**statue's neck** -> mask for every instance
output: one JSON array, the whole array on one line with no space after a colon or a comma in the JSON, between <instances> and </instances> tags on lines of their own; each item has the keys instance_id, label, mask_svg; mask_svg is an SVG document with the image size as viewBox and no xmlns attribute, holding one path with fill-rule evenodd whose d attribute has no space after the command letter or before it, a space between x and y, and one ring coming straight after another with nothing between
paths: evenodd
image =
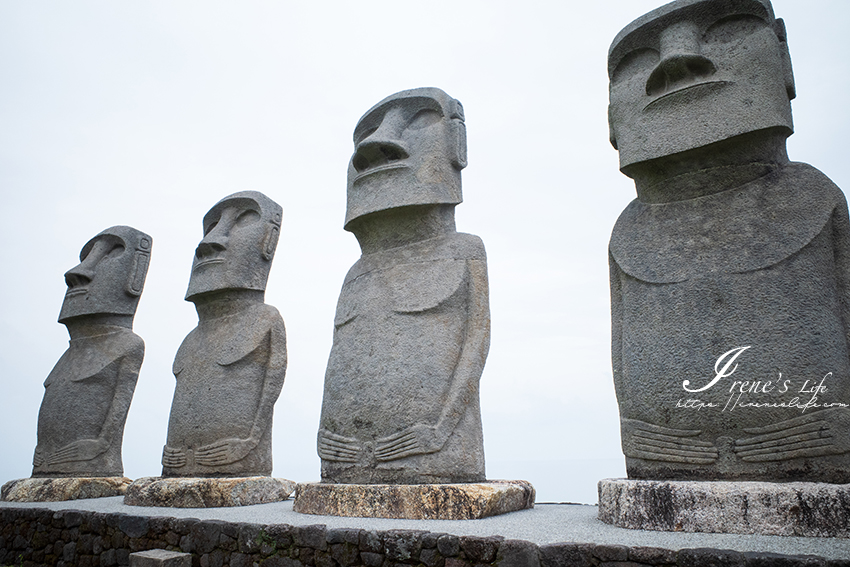
<instances>
[{"instance_id":1,"label":"statue's neck","mask_svg":"<svg viewBox=\"0 0 850 567\"><path fill-rule=\"evenodd\" d=\"M349 229L355 234L364 255L375 253L456 232L454 209L455 205L416 205L386 210L364 216L350 224Z\"/></svg>"},{"instance_id":2,"label":"statue's neck","mask_svg":"<svg viewBox=\"0 0 850 567\"><path fill-rule=\"evenodd\" d=\"M134 315L100 314L92 314L83 316L71 318L63 322L67 329L71 340L89 338L114 333L126 329L132 329Z\"/></svg>"},{"instance_id":3,"label":"statue's neck","mask_svg":"<svg viewBox=\"0 0 850 567\"><path fill-rule=\"evenodd\" d=\"M233 289L215 291L193 296L191 300L195 305L198 316L200 322L225 317L239 313L254 305L263 304L265 292L261 290Z\"/></svg>"},{"instance_id":4,"label":"statue's neck","mask_svg":"<svg viewBox=\"0 0 850 567\"><path fill-rule=\"evenodd\" d=\"M774 169L788 163L785 141L787 132L781 129L768 129L739 136L700 148L646 162L635 164L624 169L623 173L634 179L639 201L647 203L662 203L685 200L717 193L743 185L765 175Z\"/></svg>"}]
</instances>

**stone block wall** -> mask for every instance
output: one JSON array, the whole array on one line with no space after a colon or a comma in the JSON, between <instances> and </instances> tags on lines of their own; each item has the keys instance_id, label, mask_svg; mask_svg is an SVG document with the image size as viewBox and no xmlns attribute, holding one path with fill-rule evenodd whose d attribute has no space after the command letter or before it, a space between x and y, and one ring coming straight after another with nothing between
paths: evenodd
<instances>
[{"instance_id":1,"label":"stone block wall","mask_svg":"<svg viewBox=\"0 0 850 567\"><path fill-rule=\"evenodd\" d=\"M193 567L404 567L642 567L646 566L689 567L715 566L720 567L850 567L850 560L830 560L809 556L786 556L764 553L745 553L712 549L685 549L677 552L658 548L566 543L539 546L531 542L493 537L458 536L424 531L403 530L373 531L354 529L327 529L324 525L296 526L281 524L266 525L158 517L146 517L78 511L56 511L28 508L2 508L0 512L0 565L32 566L41 565L100 567L128 565L130 552L152 549L163 549L192 553Z\"/></svg>"}]
</instances>

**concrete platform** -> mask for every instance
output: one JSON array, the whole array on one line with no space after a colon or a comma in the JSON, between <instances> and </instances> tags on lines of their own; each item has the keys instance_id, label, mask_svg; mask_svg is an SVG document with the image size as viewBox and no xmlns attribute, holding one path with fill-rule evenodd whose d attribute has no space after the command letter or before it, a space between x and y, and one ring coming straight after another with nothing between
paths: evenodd
<instances>
[{"instance_id":1,"label":"concrete platform","mask_svg":"<svg viewBox=\"0 0 850 567\"><path fill-rule=\"evenodd\" d=\"M335 530L359 530L382 532L405 530L417 530L457 536L498 537L508 540L524 540L540 546L541 556L548 546L562 542L616 549L660 548L674 552L699 548L793 555L812 555L826 559L850 559L850 538L818 538L754 535L662 532L624 529L606 524L597 519L597 506L537 503L532 509L476 520L408 520L305 515L294 512L292 499L283 502L231 508L162 508L125 506L122 496L69 502L32 504L0 502L0 511L11 508L19 509L82 510L112 515L121 514L118 524L135 525L137 517L147 518L149 523L156 522L155 518L185 518L265 525L285 524L304 530L319 524L326 527L328 535Z\"/></svg>"}]
</instances>

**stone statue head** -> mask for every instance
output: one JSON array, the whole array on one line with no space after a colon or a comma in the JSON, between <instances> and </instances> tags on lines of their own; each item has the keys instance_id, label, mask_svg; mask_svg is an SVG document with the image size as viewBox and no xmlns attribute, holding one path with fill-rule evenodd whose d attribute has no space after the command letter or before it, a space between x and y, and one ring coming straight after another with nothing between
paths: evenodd
<instances>
[{"instance_id":1,"label":"stone statue head","mask_svg":"<svg viewBox=\"0 0 850 567\"><path fill-rule=\"evenodd\" d=\"M355 148L348 169L347 206L345 229L350 230L350 223L359 217L379 211L413 205L447 204L456 205L462 201L461 182L461 171L467 164L466 134L462 104L437 88L419 88L399 92L384 99L367 112L359 121L355 129L353 139Z\"/></svg>"},{"instance_id":2,"label":"stone statue head","mask_svg":"<svg viewBox=\"0 0 850 567\"><path fill-rule=\"evenodd\" d=\"M611 142L620 153L620 168L696 148L759 130L776 129L787 137L793 132L790 101L796 95L784 23L775 17L769 0L676 0L638 18L619 33L610 47L608 61L610 88L609 119Z\"/></svg>"},{"instance_id":3,"label":"stone statue head","mask_svg":"<svg viewBox=\"0 0 850 567\"><path fill-rule=\"evenodd\" d=\"M279 236L282 217L282 207L260 192L244 191L226 197L213 206L203 219L204 237L196 249L186 299L191 301L208 292L230 289L265 290L268 277Z\"/></svg>"},{"instance_id":4,"label":"stone statue head","mask_svg":"<svg viewBox=\"0 0 850 567\"><path fill-rule=\"evenodd\" d=\"M150 258L152 237L129 226L114 226L103 231L87 242L80 252L80 264L65 273L65 280L68 287L60 313L59 322L64 323L75 317L97 314L134 315L144 285Z\"/></svg>"}]
</instances>

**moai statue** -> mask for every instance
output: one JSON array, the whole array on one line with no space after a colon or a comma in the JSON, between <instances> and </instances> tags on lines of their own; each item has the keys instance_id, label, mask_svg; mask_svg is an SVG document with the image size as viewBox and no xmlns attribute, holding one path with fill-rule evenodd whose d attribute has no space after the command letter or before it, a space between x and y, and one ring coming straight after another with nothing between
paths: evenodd
<instances>
[{"instance_id":1,"label":"moai statue","mask_svg":"<svg viewBox=\"0 0 850 567\"><path fill-rule=\"evenodd\" d=\"M324 483L393 484L453 483L479 482L485 479L483 444L478 388L489 347L489 312L486 256L482 241L476 236L455 232L454 207L461 202L461 169L466 166L466 137L462 105L438 88L422 88L398 92L377 104L360 119L354 131L355 150L348 168L348 202L344 228L356 236L363 254L346 275L337 307L333 345L326 373L318 445Z\"/></svg>"},{"instance_id":2,"label":"moai statue","mask_svg":"<svg viewBox=\"0 0 850 567\"><path fill-rule=\"evenodd\" d=\"M173 367L176 385L162 461L164 477L236 477L269 476L273 470L271 442L273 409L283 385L287 360L284 323L277 309L264 303L265 288L279 236L282 208L260 192L247 191L233 194L219 201L203 218L204 238L196 249L186 299L195 304L199 319L198 326L185 338L176 355Z\"/></svg>"},{"instance_id":3,"label":"moai statue","mask_svg":"<svg viewBox=\"0 0 850 567\"><path fill-rule=\"evenodd\" d=\"M122 451L123 430L144 355L144 341L132 331L133 320L146 277L152 245L152 237L131 227L115 226L96 235L82 248L79 265L67 272L64 277L68 287L58 320L68 328L70 344L45 381L45 393L38 416L38 439L33 460L33 477L119 477L123 476Z\"/></svg>"},{"instance_id":4,"label":"moai statue","mask_svg":"<svg viewBox=\"0 0 850 567\"><path fill-rule=\"evenodd\" d=\"M821 172L806 164L789 162L784 141L792 132L790 100L796 95L783 20L775 18L769 0L676 0L636 20L618 34L609 51L611 143L619 150L620 170L635 181L638 196L620 215L610 241L613 371L621 418L622 443L630 479L804 481L848 484L850 477L850 358L847 353L850 318L850 223L843 193Z\"/></svg>"}]
</instances>

